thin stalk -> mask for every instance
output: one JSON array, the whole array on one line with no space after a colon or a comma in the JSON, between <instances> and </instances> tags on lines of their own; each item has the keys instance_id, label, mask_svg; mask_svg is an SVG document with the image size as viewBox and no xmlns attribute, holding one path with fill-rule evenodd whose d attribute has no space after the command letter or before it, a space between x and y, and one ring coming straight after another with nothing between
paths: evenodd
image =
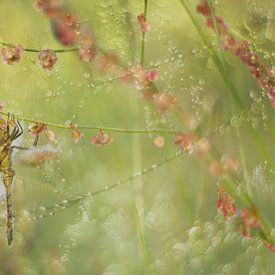
<instances>
[{"instance_id":1,"label":"thin stalk","mask_svg":"<svg viewBox=\"0 0 275 275\"><path fill-rule=\"evenodd\" d=\"M147 243L144 235L144 231L139 217L137 208L135 208L135 213L137 225L137 229L140 241L144 259L146 263L149 267L148 266L149 272L149 274L156 274L156 272L154 268L151 267L155 267L152 264L152 259L148 249Z\"/></svg>"},{"instance_id":2,"label":"thin stalk","mask_svg":"<svg viewBox=\"0 0 275 275\"><path fill-rule=\"evenodd\" d=\"M155 171L156 167L158 168L165 165L165 164L174 160L182 155L182 151L178 151L178 152L151 166L138 172L139 173L134 173L130 176L126 178L123 180L119 180L115 183L111 185L106 186L93 192L88 193L76 196L77 197L61 202L63 203L56 204L53 206L45 207L45 214L43 211L43 214L34 218L43 218L49 216L54 215L70 207L75 205L80 202L84 201L96 195L98 195L114 189L120 186L136 179L152 172Z\"/></svg>"},{"instance_id":3,"label":"thin stalk","mask_svg":"<svg viewBox=\"0 0 275 275\"><path fill-rule=\"evenodd\" d=\"M79 48L71 48L69 49L53 49L52 51L56 53L62 53L71 52L75 52L79 50ZM42 50L41 49L27 48L23 47L23 50L26 52L38 53ZM8 47L10 46L14 46L15 44L5 42L1 41L0 40L0 45Z\"/></svg>"},{"instance_id":4,"label":"thin stalk","mask_svg":"<svg viewBox=\"0 0 275 275\"><path fill-rule=\"evenodd\" d=\"M211 58L212 56L213 61L217 67L220 74L225 83L232 95L234 99L241 109L245 108L243 103L234 85L230 79L229 79L224 70L224 68L223 64L218 55L213 45L209 42L200 25L193 14L191 10L187 5L185 0L179 0L185 9L196 28L203 41L206 46L210 51L212 53ZM254 138L257 143L259 147L259 149L262 154L268 161L272 167L274 166L274 162L261 137L257 131L252 127L251 126L252 133L253 131ZM250 120L249 123L251 124Z\"/></svg>"},{"instance_id":5,"label":"thin stalk","mask_svg":"<svg viewBox=\"0 0 275 275\"><path fill-rule=\"evenodd\" d=\"M209 0L211 12L211 16L214 23L214 28L217 39L218 44L220 49L220 57L223 67L224 72L227 77L228 73L224 55L223 52L223 50L221 46L221 42L220 33L218 29L218 26L215 12L212 0ZM245 172L246 175L247 173L247 167L244 154L244 151L240 143L238 143L238 147L240 155L242 166ZM231 114L234 115L235 111L235 107L233 103L232 105L232 100L230 100L230 102ZM236 127L235 130L236 135L239 141L241 138L240 132L238 127ZM230 82L230 79L228 79L228 82Z\"/></svg>"},{"instance_id":6,"label":"thin stalk","mask_svg":"<svg viewBox=\"0 0 275 275\"><path fill-rule=\"evenodd\" d=\"M119 128L108 127L92 126L85 126L81 125L76 127L81 130L100 130L104 131L121 133L142 134L169 134L174 135L180 133L180 131L173 131L165 129L139 129ZM34 123L34 124L38 123L42 123L46 125L51 127L56 128L71 130L71 127L68 125L44 121L40 121L27 118L11 114L12 113L7 113L0 111L0 115L6 116L7 117L9 116L17 120L23 121L29 123Z\"/></svg>"},{"instance_id":7,"label":"thin stalk","mask_svg":"<svg viewBox=\"0 0 275 275\"><path fill-rule=\"evenodd\" d=\"M231 83L232 82L228 82L228 79L224 71L222 62L221 61L214 47L208 40L200 25L196 19L192 12L188 6L185 0L180 0L181 3L185 9L191 20L195 26L201 38L206 46L210 51L212 55L210 56L217 67L220 74L221 74L222 78L232 93L234 98L234 99L243 110L245 107L241 99L238 94L237 90L235 88Z\"/></svg>"},{"instance_id":8,"label":"thin stalk","mask_svg":"<svg viewBox=\"0 0 275 275\"><path fill-rule=\"evenodd\" d=\"M225 65L223 57L220 59L216 51L213 46L209 43L200 26L196 19L184 0L180 0L180 1L189 15L191 19L196 27L202 39L207 47L209 48L213 55L212 56L213 60L217 67L223 79L231 92L232 95L235 100L242 109L244 105L240 99L234 86L230 79L227 76L225 69ZM233 193L238 198L243 202L250 207L255 206L252 200L248 194L238 194L236 186L232 180L229 179L224 181L224 183L231 194ZM253 132L254 137L258 145L260 150L265 157L272 166L275 165L264 143L263 142L261 137L257 131L252 127L251 128ZM262 223L262 227L265 237L268 241L271 240L270 233L269 235L270 229L270 225L262 215L261 219ZM214 29L217 31L217 24ZM211 8L213 12L213 7L211 7ZM215 21L214 19L214 24L216 24ZM251 123L250 119L248 122Z\"/></svg>"},{"instance_id":9,"label":"thin stalk","mask_svg":"<svg viewBox=\"0 0 275 275\"><path fill-rule=\"evenodd\" d=\"M145 49L145 40L146 34L144 31L142 34L141 52L141 62L140 62L142 66L144 65L144 61ZM148 2L148 0L144 0L144 19L146 22L147 18Z\"/></svg>"}]
</instances>

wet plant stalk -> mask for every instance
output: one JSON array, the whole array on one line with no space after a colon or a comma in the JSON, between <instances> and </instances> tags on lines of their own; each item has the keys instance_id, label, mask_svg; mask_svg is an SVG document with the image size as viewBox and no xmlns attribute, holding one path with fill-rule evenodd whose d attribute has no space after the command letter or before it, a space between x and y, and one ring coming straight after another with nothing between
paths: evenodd
<instances>
[{"instance_id":1,"label":"wet plant stalk","mask_svg":"<svg viewBox=\"0 0 275 275\"><path fill-rule=\"evenodd\" d=\"M76 48L62 49L53 49L52 51L56 53L62 53L71 52L75 52L79 50L79 48L75 47ZM29 52L38 53L42 50L41 49L27 48L23 47L23 49L25 52ZM1 41L3 42L0 41L0 45L8 47L10 46L14 46L15 44L5 42Z\"/></svg>"},{"instance_id":2,"label":"wet plant stalk","mask_svg":"<svg viewBox=\"0 0 275 275\"><path fill-rule=\"evenodd\" d=\"M144 31L142 34L141 52L141 62L140 62L142 66L144 65L144 61L145 49L145 42L146 34ZM146 22L147 18L148 2L148 0L144 0L144 19Z\"/></svg>"},{"instance_id":3,"label":"wet plant stalk","mask_svg":"<svg viewBox=\"0 0 275 275\"><path fill-rule=\"evenodd\" d=\"M76 127L81 130L100 130L104 131L121 133L142 134L169 134L173 135L178 133L181 131L173 131L165 129L135 129L121 128L94 126L85 126L81 125ZM56 128L71 130L71 127L68 125L61 124L50 122L44 121L40 121L27 118L3 112L0 112L0 116L1 115L8 117L8 114L16 119L29 123L34 123L34 124L38 123L42 123L46 125L51 127Z\"/></svg>"},{"instance_id":4,"label":"wet plant stalk","mask_svg":"<svg viewBox=\"0 0 275 275\"><path fill-rule=\"evenodd\" d=\"M235 101L242 110L245 109L244 105L241 99L238 94L237 90L232 82L228 77L224 70L224 67L222 62L214 47L208 40L202 29L185 0L180 0L181 3L185 9L196 28L201 38L206 46L210 51L212 55L211 56L215 64L216 65L221 76L232 95ZM274 162L260 135L259 134L251 125L251 121L247 122L250 124L254 139L256 142L258 146L258 148L261 153L266 159L271 167L274 167Z\"/></svg>"}]
</instances>

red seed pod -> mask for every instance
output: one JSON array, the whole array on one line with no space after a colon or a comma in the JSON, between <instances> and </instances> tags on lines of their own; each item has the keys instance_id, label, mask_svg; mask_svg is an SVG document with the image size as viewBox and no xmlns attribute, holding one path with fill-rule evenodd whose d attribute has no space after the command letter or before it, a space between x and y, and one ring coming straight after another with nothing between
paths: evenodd
<instances>
[{"instance_id":1,"label":"red seed pod","mask_svg":"<svg viewBox=\"0 0 275 275\"><path fill-rule=\"evenodd\" d=\"M223 214L225 219L227 219L232 216L236 214L237 210L235 202L235 200L231 195L227 193L223 187L219 187L218 193L217 206L218 210L220 210Z\"/></svg>"},{"instance_id":2,"label":"red seed pod","mask_svg":"<svg viewBox=\"0 0 275 275\"><path fill-rule=\"evenodd\" d=\"M200 158L200 159L204 157L210 150L210 143L206 138L202 138L198 140L195 144L195 152L198 158Z\"/></svg>"},{"instance_id":3,"label":"red seed pod","mask_svg":"<svg viewBox=\"0 0 275 275\"><path fill-rule=\"evenodd\" d=\"M66 25L66 23L62 20L53 18L51 21L51 25L52 31L56 39L65 46L75 45L77 37L76 35L76 32L74 28L70 26Z\"/></svg>"},{"instance_id":4,"label":"red seed pod","mask_svg":"<svg viewBox=\"0 0 275 275\"><path fill-rule=\"evenodd\" d=\"M209 166L208 169L210 174L216 177L220 177L226 175L226 173L223 166L220 162L216 161L212 161Z\"/></svg>"},{"instance_id":5,"label":"red seed pod","mask_svg":"<svg viewBox=\"0 0 275 275\"><path fill-rule=\"evenodd\" d=\"M154 138L154 142L155 146L156 146L160 148L164 146L165 144L165 138L162 136L157 136Z\"/></svg>"},{"instance_id":6,"label":"red seed pod","mask_svg":"<svg viewBox=\"0 0 275 275\"><path fill-rule=\"evenodd\" d=\"M2 48L1 51L2 58L3 64L8 65L12 65L20 60L22 56L24 50L22 46L20 45L10 45L10 46Z\"/></svg>"},{"instance_id":7,"label":"red seed pod","mask_svg":"<svg viewBox=\"0 0 275 275\"><path fill-rule=\"evenodd\" d=\"M38 123L32 124L30 125L28 129L29 132L36 136L41 134L47 127L47 125L41 122L36 122Z\"/></svg>"},{"instance_id":8,"label":"red seed pod","mask_svg":"<svg viewBox=\"0 0 275 275\"><path fill-rule=\"evenodd\" d=\"M96 47L94 43L89 43L91 44L81 44L79 50L79 55L80 59L86 62L91 62L94 57L95 57L96 53Z\"/></svg>"},{"instance_id":9,"label":"red seed pod","mask_svg":"<svg viewBox=\"0 0 275 275\"><path fill-rule=\"evenodd\" d=\"M147 20L146 19L144 14L143 13L137 16L137 21L140 27L140 31L143 33L147 33L146 32L150 31L151 28Z\"/></svg>"},{"instance_id":10,"label":"red seed pod","mask_svg":"<svg viewBox=\"0 0 275 275\"><path fill-rule=\"evenodd\" d=\"M113 142L113 139L111 135L106 133L105 132L101 130L100 132L99 130L99 133L91 137L91 143L95 145L100 146L109 144Z\"/></svg>"},{"instance_id":11,"label":"red seed pod","mask_svg":"<svg viewBox=\"0 0 275 275\"><path fill-rule=\"evenodd\" d=\"M201 4L197 5L197 12L203 14L205 16L211 16L211 9L209 5L207 0L203 0Z\"/></svg>"},{"instance_id":12,"label":"red seed pod","mask_svg":"<svg viewBox=\"0 0 275 275\"><path fill-rule=\"evenodd\" d=\"M275 252L275 245L267 242L264 242L265 246L271 250L273 252Z\"/></svg>"},{"instance_id":13,"label":"red seed pod","mask_svg":"<svg viewBox=\"0 0 275 275\"><path fill-rule=\"evenodd\" d=\"M153 97L153 101L154 105L158 108L160 112L166 112L170 110L175 108L177 104L177 99L176 97L171 95L167 93L161 92L157 92L159 93L154 93Z\"/></svg>"},{"instance_id":14,"label":"red seed pod","mask_svg":"<svg viewBox=\"0 0 275 275\"><path fill-rule=\"evenodd\" d=\"M46 130L45 135L46 140L51 142L55 140L55 133L51 130Z\"/></svg>"},{"instance_id":15,"label":"red seed pod","mask_svg":"<svg viewBox=\"0 0 275 275\"><path fill-rule=\"evenodd\" d=\"M103 53L99 56L98 56L96 65L100 71L104 72L111 71L119 67L120 61L120 60L119 56L114 53Z\"/></svg>"},{"instance_id":16,"label":"red seed pod","mask_svg":"<svg viewBox=\"0 0 275 275\"><path fill-rule=\"evenodd\" d=\"M259 214L258 210L255 208L244 208L240 210L240 215L242 219L243 225L247 230L251 228L259 227L261 226Z\"/></svg>"},{"instance_id":17,"label":"red seed pod","mask_svg":"<svg viewBox=\"0 0 275 275\"><path fill-rule=\"evenodd\" d=\"M86 26L82 26L82 27L79 31L77 39L79 47L79 52L78 52L80 59L86 62L91 62L94 57L96 56L97 52L96 40L94 35Z\"/></svg>"},{"instance_id":18,"label":"red seed pod","mask_svg":"<svg viewBox=\"0 0 275 275\"><path fill-rule=\"evenodd\" d=\"M181 134L176 135L175 140L175 144L179 145L182 151L189 154L193 152L193 137L192 133L187 133Z\"/></svg>"},{"instance_id":19,"label":"red seed pod","mask_svg":"<svg viewBox=\"0 0 275 275\"><path fill-rule=\"evenodd\" d=\"M72 130L71 135L72 140L76 143L77 143L82 139L83 135L83 133L78 129L76 124L72 123L70 123L69 126Z\"/></svg>"},{"instance_id":20,"label":"red seed pod","mask_svg":"<svg viewBox=\"0 0 275 275\"><path fill-rule=\"evenodd\" d=\"M57 15L56 14L60 12L60 10L62 7L62 0L35 0L34 2L34 6L35 10L44 12L48 17L52 17Z\"/></svg>"},{"instance_id":21,"label":"red seed pod","mask_svg":"<svg viewBox=\"0 0 275 275\"><path fill-rule=\"evenodd\" d=\"M46 130L47 129L47 125L43 123L38 122L34 124L29 126L29 132L35 136L35 139L33 145L35 147L37 146L40 134Z\"/></svg>"},{"instance_id":22,"label":"red seed pod","mask_svg":"<svg viewBox=\"0 0 275 275\"><path fill-rule=\"evenodd\" d=\"M40 51L39 56L40 65L45 69L50 70L52 70L57 61L57 56L55 52L49 49L45 50Z\"/></svg>"}]
</instances>

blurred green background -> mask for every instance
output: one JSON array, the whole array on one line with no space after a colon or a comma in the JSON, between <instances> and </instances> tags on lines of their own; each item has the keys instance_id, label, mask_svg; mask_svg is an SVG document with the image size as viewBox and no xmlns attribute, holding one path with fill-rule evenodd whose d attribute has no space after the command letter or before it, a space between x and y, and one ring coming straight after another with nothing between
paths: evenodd
<instances>
[{"instance_id":1,"label":"blurred green background","mask_svg":"<svg viewBox=\"0 0 275 275\"><path fill-rule=\"evenodd\" d=\"M80 144L74 144L70 137L70 130L53 129L57 138L51 146L61 151L61 157L39 168L26 166L19 162L20 152L15 156L14 168L16 172L13 193L15 220L15 238L11 247L6 246L5 232L4 203L1 204L0 245L0 274L102 274L106 275L149 274L274 274L274 254L257 241L244 238L231 228L217 212L216 203L218 179L208 174L208 165L213 156L200 160L192 156L184 155L166 163L160 167L156 164L177 152L173 135L164 135L166 143L163 148L156 147L153 141L154 135L112 134L115 142L98 148L90 143L90 137L97 132L85 131ZM21 61L13 66L0 65L0 100L6 102L6 110L24 117L61 124L72 121L82 125L143 129L148 128L164 128L183 131L196 130L202 136L206 136L216 130L216 134L211 140L222 156L232 156L240 159L242 171L237 183L241 189L249 190L255 203L271 223L275 224L274 207L274 171L267 166L253 133L255 129L274 162L274 113L267 99L263 97L245 66L234 56L224 52L227 66L228 77L234 84L247 109L248 115L253 122L253 131L246 122L244 116L236 117L242 110L236 105L212 60L212 58L180 1L149 1L148 18L152 30L147 34L145 50L145 68L156 66L160 77L156 83L159 89L177 96L181 107L188 116L196 121L195 129L184 128L180 114L162 115L140 97L140 93L132 86L109 80L115 76L99 72L94 63L83 64L74 53L59 54L57 66L51 73L40 68L36 54L25 52ZM105 50L115 52L130 64L139 64L141 37L135 17L143 11L143 1L132 0L76 1L67 1L70 8L78 13L93 29L99 46ZM267 67L274 63L275 15L275 5L273 0L245 0L215 1L216 13L223 16L233 30L253 43ZM63 48L53 37L48 19L41 13L34 10L32 1L13 0L0 2L0 40L39 49ZM43 208L94 191L123 180L130 176L137 176L118 188L93 196L62 211L56 206L57 214L40 219L39 214L45 214ZM206 28L204 18L194 12L198 1L189 1L190 7L210 41L217 47L217 40L214 34ZM31 146L33 138L26 130L22 142L25 146ZM150 172L139 173L151 167L155 168ZM39 144L45 144L45 140L41 137ZM229 121L228 126L216 129ZM102 81L107 83L92 88Z\"/></svg>"}]
</instances>

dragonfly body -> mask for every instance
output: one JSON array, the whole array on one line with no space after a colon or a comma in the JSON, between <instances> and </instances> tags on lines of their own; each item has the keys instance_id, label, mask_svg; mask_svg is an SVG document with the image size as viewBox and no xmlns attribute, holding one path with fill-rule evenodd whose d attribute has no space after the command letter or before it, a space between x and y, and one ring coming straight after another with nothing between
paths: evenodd
<instances>
[{"instance_id":1,"label":"dragonfly body","mask_svg":"<svg viewBox=\"0 0 275 275\"><path fill-rule=\"evenodd\" d=\"M2 181L5 189L6 205L6 231L8 244L10 245L13 239L13 228L12 205L12 186L13 180L15 173L12 166L12 151L16 146L12 146L12 142L20 136L24 132L21 126L18 121L14 123L12 132L10 134L10 127L9 123L10 123L9 119L8 119L5 127L0 128L0 172L2 177Z\"/></svg>"}]
</instances>

